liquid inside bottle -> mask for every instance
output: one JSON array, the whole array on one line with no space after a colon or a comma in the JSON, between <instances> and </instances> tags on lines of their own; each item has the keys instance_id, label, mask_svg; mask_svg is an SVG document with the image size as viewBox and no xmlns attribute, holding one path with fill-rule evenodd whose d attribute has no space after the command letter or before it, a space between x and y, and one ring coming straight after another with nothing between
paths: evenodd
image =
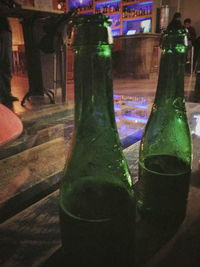
<instances>
[{"instance_id":1,"label":"liquid inside bottle","mask_svg":"<svg viewBox=\"0 0 200 267\"><path fill-rule=\"evenodd\" d=\"M61 227L64 250L66 258L72 266L97 266L101 267L105 266L110 267L119 266L123 266L124 262L128 266L133 266L134 262L134 234L135 228L134 224L135 216L134 210L135 208L135 204L131 195L127 194L127 191L123 184L118 184L107 181L108 182L102 182L100 177L83 177L84 183L76 183L65 198L66 203L64 203L62 207L62 201L60 208Z\"/></svg>"},{"instance_id":2,"label":"liquid inside bottle","mask_svg":"<svg viewBox=\"0 0 200 267\"><path fill-rule=\"evenodd\" d=\"M147 218L152 221L164 221L170 223L179 223L184 219L186 211L187 198L189 187L189 179L191 171L190 166L183 161L177 157L169 155L156 155L145 158L144 161L139 163L139 176L142 177L140 184L140 199L138 202L138 208L142 214L142 216Z\"/></svg>"}]
</instances>

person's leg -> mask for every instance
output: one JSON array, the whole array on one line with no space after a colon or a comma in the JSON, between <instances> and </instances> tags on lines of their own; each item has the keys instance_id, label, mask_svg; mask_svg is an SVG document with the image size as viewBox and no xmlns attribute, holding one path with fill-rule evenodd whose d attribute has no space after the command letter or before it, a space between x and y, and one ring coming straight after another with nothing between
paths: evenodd
<instances>
[{"instance_id":1,"label":"person's leg","mask_svg":"<svg viewBox=\"0 0 200 267\"><path fill-rule=\"evenodd\" d=\"M11 84L12 74L11 69L9 65L4 65L4 69L1 75L2 76L2 80L4 85L4 94L8 101L18 101L18 98L12 95L11 90Z\"/></svg>"},{"instance_id":2,"label":"person's leg","mask_svg":"<svg viewBox=\"0 0 200 267\"><path fill-rule=\"evenodd\" d=\"M188 46L186 50L186 64L187 64L191 62L191 54L192 46Z\"/></svg>"},{"instance_id":3,"label":"person's leg","mask_svg":"<svg viewBox=\"0 0 200 267\"><path fill-rule=\"evenodd\" d=\"M5 102L8 97L9 96L5 86L4 81L3 75L1 69L0 70L0 101L1 103L5 103Z\"/></svg>"}]
</instances>

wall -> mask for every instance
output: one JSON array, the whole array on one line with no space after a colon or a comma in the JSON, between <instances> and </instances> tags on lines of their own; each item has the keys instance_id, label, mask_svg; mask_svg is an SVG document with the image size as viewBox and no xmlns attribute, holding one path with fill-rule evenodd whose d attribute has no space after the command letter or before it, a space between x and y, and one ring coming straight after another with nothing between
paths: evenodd
<instances>
[{"instance_id":1,"label":"wall","mask_svg":"<svg viewBox=\"0 0 200 267\"><path fill-rule=\"evenodd\" d=\"M200 0L181 0L181 11L183 19L184 20L186 18L191 18L192 20L192 24L195 28L197 35L197 37L200 36Z\"/></svg>"},{"instance_id":2,"label":"wall","mask_svg":"<svg viewBox=\"0 0 200 267\"><path fill-rule=\"evenodd\" d=\"M22 6L22 8L34 9L38 10L55 11L65 11L66 9L66 1L68 0L62 0L63 8L62 6L61 10L59 9L58 9L57 5L59 1L57 0L14 0Z\"/></svg>"},{"instance_id":3,"label":"wall","mask_svg":"<svg viewBox=\"0 0 200 267\"><path fill-rule=\"evenodd\" d=\"M24 44L24 40L23 35L22 27L18 18L9 18L9 20L12 32L13 33L12 36L13 39L12 40L13 46L17 46L22 45Z\"/></svg>"},{"instance_id":4,"label":"wall","mask_svg":"<svg viewBox=\"0 0 200 267\"><path fill-rule=\"evenodd\" d=\"M34 0L17 0L15 1L23 6L28 6L33 7L34 5Z\"/></svg>"},{"instance_id":5,"label":"wall","mask_svg":"<svg viewBox=\"0 0 200 267\"><path fill-rule=\"evenodd\" d=\"M170 9L169 20L171 20L175 12L180 11L182 15L182 22L183 22L185 18L191 18L192 20L192 24L195 28L197 33L197 36L200 36L200 13L199 15L200 7L200 0L157 0L157 4L169 5Z\"/></svg>"}]
</instances>

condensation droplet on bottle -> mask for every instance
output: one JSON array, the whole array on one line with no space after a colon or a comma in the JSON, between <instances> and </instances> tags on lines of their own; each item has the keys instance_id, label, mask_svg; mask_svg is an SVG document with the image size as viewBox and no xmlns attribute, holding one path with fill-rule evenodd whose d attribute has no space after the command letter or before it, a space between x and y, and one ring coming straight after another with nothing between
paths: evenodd
<instances>
[{"instance_id":1,"label":"condensation droplet on bottle","mask_svg":"<svg viewBox=\"0 0 200 267\"><path fill-rule=\"evenodd\" d=\"M173 105L175 109L180 109L178 110L184 111L185 109L185 103L182 97L180 97L176 98L173 102Z\"/></svg>"},{"instance_id":2,"label":"condensation droplet on bottle","mask_svg":"<svg viewBox=\"0 0 200 267\"><path fill-rule=\"evenodd\" d=\"M154 103L152 106L152 112L158 111L157 110L157 105Z\"/></svg>"}]
</instances>

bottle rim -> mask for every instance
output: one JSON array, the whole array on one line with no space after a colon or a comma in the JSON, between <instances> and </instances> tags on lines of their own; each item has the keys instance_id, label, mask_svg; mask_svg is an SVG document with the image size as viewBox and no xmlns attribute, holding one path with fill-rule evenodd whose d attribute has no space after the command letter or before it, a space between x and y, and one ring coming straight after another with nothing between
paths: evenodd
<instances>
[{"instance_id":1,"label":"bottle rim","mask_svg":"<svg viewBox=\"0 0 200 267\"><path fill-rule=\"evenodd\" d=\"M71 47L75 47L83 45L92 45L96 46L97 45L106 44L111 45L113 42L112 34L110 26L110 18L102 14L94 14L92 15L78 15L73 18L73 20L72 24L73 28L71 36Z\"/></svg>"}]
</instances>

